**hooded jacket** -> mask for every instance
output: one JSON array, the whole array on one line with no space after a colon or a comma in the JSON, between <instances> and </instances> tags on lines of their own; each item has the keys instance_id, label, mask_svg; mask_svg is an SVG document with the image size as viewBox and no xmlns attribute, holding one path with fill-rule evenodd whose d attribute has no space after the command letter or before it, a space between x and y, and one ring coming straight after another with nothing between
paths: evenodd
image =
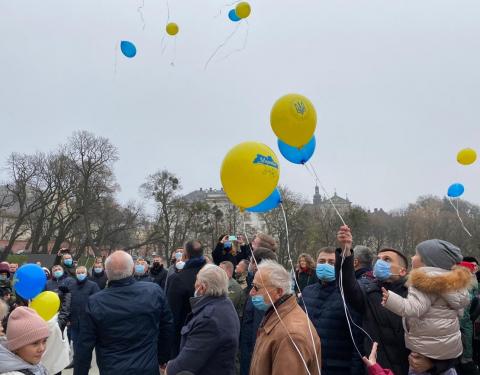
<instances>
[{"instance_id":1,"label":"hooded jacket","mask_svg":"<svg viewBox=\"0 0 480 375\"><path fill-rule=\"evenodd\" d=\"M0 345L0 374L5 375L22 375L21 370L27 370L36 375L48 375L48 372L42 364L33 365L26 362L22 359L7 349L2 345Z\"/></svg>"},{"instance_id":2,"label":"hooded jacket","mask_svg":"<svg viewBox=\"0 0 480 375\"><path fill-rule=\"evenodd\" d=\"M459 319L463 314L463 308L469 304L469 298L468 289L472 280L470 272L462 267L456 267L450 271L434 267L421 267L412 271L407 282L408 290L408 295L405 299L391 291L385 305L387 309L398 315L403 317L403 323L405 334L405 343L407 348L432 359L443 360L456 358L461 355L463 350L462 345Z\"/></svg>"}]
</instances>

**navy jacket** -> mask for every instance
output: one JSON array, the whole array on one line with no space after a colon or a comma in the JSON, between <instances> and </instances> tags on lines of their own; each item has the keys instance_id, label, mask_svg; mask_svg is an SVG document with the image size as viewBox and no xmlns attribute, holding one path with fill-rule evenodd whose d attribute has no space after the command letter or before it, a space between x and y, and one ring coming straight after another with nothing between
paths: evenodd
<instances>
[{"instance_id":1,"label":"navy jacket","mask_svg":"<svg viewBox=\"0 0 480 375\"><path fill-rule=\"evenodd\" d=\"M173 315L174 323L174 342L172 346L172 357L176 357L179 349L181 336L181 330L189 313L191 312L190 298L194 296L196 276L200 270L206 263L204 257L189 259L186 263L184 269L180 272L172 274L168 279L167 288L166 292L169 304Z\"/></svg>"},{"instance_id":2,"label":"navy jacket","mask_svg":"<svg viewBox=\"0 0 480 375\"><path fill-rule=\"evenodd\" d=\"M96 283L100 289L104 289L106 287L107 281L107 277L104 270L102 270L102 272L98 274L92 269L91 272L91 274L88 279Z\"/></svg>"},{"instance_id":3,"label":"navy jacket","mask_svg":"<svg viewBox=\"0 0 480 375\"><path fill-rule=\"evenodd\" d=\"M238 340L240 325L237 313L232 303L226 296L218 297L207 296L199 299L192 299L194 303L191 313L187 319L186 324L181 331L182 336L179 355L168 364L167 371L168 375L175 375L183 371L188 371L196 375L235 375L235 359L238 348Z\"/></svg>"},{"instance_id":4,"label":"navy jacket","mask_svg":"<svg viewBox=\"0 0 480 375\"><path fill-rule=\"evenodd\" d=\"M163 289L165 289L165 285L167 277L167 271L164 267L162 263L159 267L155 267L155 266L150 269L150 275L155 283L156 283Z\"/></svg>"},{"instance_id":5,"label":"navy jacket","mask_svg":"<svg viewBox=\"0 0 480 375\"><path fill-rule=\"evenodd\" d=\"M137 281L150 282L154 282L153 278L147 273L146 274L140 275L134 275L135 280Z\"/></svg>"},{"instance_id":6,"label":"navy jacket","mask_svg":"<svg viewBox=\"0 0 480 375\"><path fill-rule=\"evenodd\" d=\"M118 375L122 374L139 375L159 375L159 364L164 364L169 360L169 356L173 327L172 317L162 289L154 283L144 282L136 282L132 276L121 280L109 282L109 287L90 297L86 310L85 319L81 321L78 350L74 358L74 375L87 375L90 369L92 350L96 348L97 364L102 375Z\"/></svg>"},{"instance_id":7,"label":"navy jacket","mask_svg":"<svg viewBox=\"0 0 480 375\"><path fill-rule=\"evenodd\" d=\"M240 375L248 375L249 373L251 360L257 337L257 331L263 319L265 312L254 308L251 298L248 294L250 293L251 286L244 291L247 293L247 297L241 322L240 339Z\"/></svg>"},{"instance_id":8,"label":"navy jacket","mask_svg":"<svg viewBox=\"0 0 480 375\"><path fill-rule=\"evenodd\" d=\"M58 279L52 277L52 279L48 280L47 281L45 290L48 291L52 291L58 294L59 294L59 288L62 286L67 287L69 290L71 285L75 283L76 280L68 276L68 274L64 272L64 274Z\"/></svg>"},{"instance_id":9,"label":"navy jacket","mask_svg":"<svg viewBox=\"0 0 480 375\"><path fill-rule=\"evenodd\" d=\"M319 281L315 284L305 287L302 294L310 319L314 325L321 340L322 368L322 375L361 375L365 373L364 366L353 345L346 319L344 308L340 293L336 281L325 283ZM363 338L358 332L352 324L352 328L354 332L354 337L357 343L361 343ZM360 323L358 314L350 308L349 311L356 324ZM305 308L301 302L300 307Z\"/></svg>"},{"instance_id":10,"label":"navy jacket","mask_svg":"<svg viewBox=\"0 0 480 375\"><path fill-rule=\"evenodd\" d=\"M100 289L96 283L87 279L82 282L76 280L70 284L69 288L71 295L70 316L70 320L71 328L77 330L80 328L80 321L85 318L85 310L90 296L100 291Z\"/></svg>"},{"instance_id":11,"label":"navy jacket","mask_svg":"<svg viewBox=\"0 0 480 375\"><path fill-rule=\"evenodd\" d=\"M405 284L405 280L401 279L394 283L382 282L361 277L357 280L354 270L353 261L353 255L345 258L343 265L343 280L344 292L347 303L360 313L363 321L363 329L368 332L372 339L379 344L379 348L377 360L380 365L384 368L391 369L395 375L407 375L409 370L408 358L409 352L405 347L404 336L404 331L401 317L389 311L381 305L382 297L382 287L392 291L405 298L409 292ZM342 261L341 254L341 249L337 249L336 256L336 274L340 275L340 266ZM371 350L372 344L366 336L364 342L364 348L368 354Z\"/></svg>"}]
</instances>

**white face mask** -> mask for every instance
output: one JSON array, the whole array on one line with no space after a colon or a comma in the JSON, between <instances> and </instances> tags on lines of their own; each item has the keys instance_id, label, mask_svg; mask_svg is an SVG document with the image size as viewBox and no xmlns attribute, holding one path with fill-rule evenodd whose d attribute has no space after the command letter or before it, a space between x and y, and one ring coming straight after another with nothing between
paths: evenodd
<instances>
[{"instance_id":1,"label":"white face mask","mask_svg":"<svg viewBox=\"0 0 480 375\"><path fill-rule=\"evenodd\" d=\"M180 261L176 263L175 266L178 270L182 270L184 267L185 266L185 262L181 261Z\"/></svg>"}]
</instances>

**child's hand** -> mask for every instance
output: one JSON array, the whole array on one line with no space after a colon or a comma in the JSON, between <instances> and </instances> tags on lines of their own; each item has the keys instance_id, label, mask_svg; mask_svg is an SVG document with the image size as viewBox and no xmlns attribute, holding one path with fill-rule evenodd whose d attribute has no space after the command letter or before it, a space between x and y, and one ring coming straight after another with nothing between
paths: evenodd
<instances>
[{"instance_id":1,"label":"child's hand","mask_svg":"<svg viewBox=\"0 0 480 375\"><path fill-rule=\"evenodd\" d=\"M382 303L383 307L385 305L387 301L389 296L389 292L384 288L382 287Z\"/></svg>"},{"instance_id":2,"label":"child's hand","mask_svg":"<svg viewBox=\"0 0 480 375\"><path fill-rule=\"evenodd\" d=\"M378 343L376 342L374 342L372 348L369 358L367 359L365 356L362 358L365 365L368 367L374 366L377 362L377 355Z\"/></svg>"}]
</instances>

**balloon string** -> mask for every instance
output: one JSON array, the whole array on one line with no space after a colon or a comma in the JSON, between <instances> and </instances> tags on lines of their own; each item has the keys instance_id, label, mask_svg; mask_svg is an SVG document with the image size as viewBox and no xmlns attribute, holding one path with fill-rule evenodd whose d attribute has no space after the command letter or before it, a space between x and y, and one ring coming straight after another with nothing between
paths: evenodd
<instances>
[{"instance_id":1,"label":"balloon string","mask_svg":"<svg viewBox=\"0 0 480 375\"><path fill-rule=\"evenodd\" d=\"M449 202L455 211L458 218L462 227L467 234L471 237L472 237L472 235L466 227L460 215L458 205L458 199L457 202L457 206L454 205L450 197L447 196Z\"/></svg>"},{"instance_id":2,"label":"balloon string","mask_svg":"<svg viewBox=\"0 0 480 375\"><path fill-rule=\"evenodd\" d=\"M240 48L235 49L222 58L217 60L219 62L223 61L227 59L232 55L235 53L239 53L245 50L247 45L249 33L249 26L248 21L245 20L246 26L247 24L245 37L244 39L243 46Z\"/></svg>"},{"instance_id":3,"label":"balloon string","mask_svg":"<svg viewBox=\"0 0 480 375\"><path fill-rule=\"evenodd\" d=\"M288 257L291 267L293 273L293 277L295 284L297 288L300 293L302 302L305 310L307 320L307 324L309 328L309 331L315 355L316 362L319 374L321 374L321 367L317 352L316 350L314 338L311 326L311 323L307 307L304 300L303 296L301 293L300 287L294 270L294 265L291 256L289 240L289 232L287 219L286 214L283 204L284 203L280 203L280 205L283 215L286 232L287 250Z\"/></svg>"},{"instance_id":4,"label":"balloon string","mask_svg":"<svg viewBox=\"0 0 480 375\"><path fill-rule=\"evenodd\" d=\"M165 39L166 38L165 35L164 35L161 40L161 45L160 43L161 51L162 56L163 56L167 47L167 43Z\"/></svg>"},{"instance_id":5,"label":"balloon string","mask_svg":"<svg viewBox=\"0 0 480 375\"><path fill-rule=\"evenodd\" d=\"M309 164L312 171L315 179L318 184L322 189L328 200L331 204L336 213L340 219L343 225L346 226L346 224L342 216L331 198L330 195L320 180L316 171L315 168L311 162L309 162L304 164L308 171L308 164Z\"/></svg>"},{"instance_id":6,"label":"balloon string","mask_svg":"<svg viewBox=\"0 0 480 375\"><path fill-rule=\"evenodd\" d=\"M141 6L140 4L137 8L138 15L139 14L142 25L143 25L142 30L145 30L146 25L143 12L143 8L145 7L145 0L142 0Z\"/></svg>"},{"instance_id":7,"label":"balloon string","mask_svg":"<svg viewBox=\"0 0 480 375\"><path fill-rule=\"evenodd\" d=\"M282 326L286 332L289 338L301 359L304 366L308 375L312 375L309 370L305 360L301 353L300 349L298 347L292 337L285 324L280 316L271 296L267 288L261 273L259 273L261 285L265 290L272 306ZM246 228L245 212L242 212L243 226L244 233L245 239L248 244L255 264L258 270L259 263L258 263L256 258L252 247L248 239Z\"/></svg>"},{"instance_id":8,"label":"balloon string","mask_svg":"<svg viewBox=\"0 0 480 375\"><path fill-rule=\"evenodd\" d=\"M209 58L206 63L204 67L204 71L205 70L207 69L209 64L211 61L217 54L228 42L236 33L237 32L240 25L237 25L232 33L226 38L224 42L223 42L217 47L213 53Z\"/></svg>"},{"instance_id":9,"label":"balloon string","mask_svg":"<svg viewBox=\"0 0 480 375\"><path fill-rule=\"evenodd\" d=\"M174 39L174 43L173 58L170 64L173 68L175 65L177 50L177 38L175 35Z\"/></svg>"},{"instance_id":10,"label":"balloon string","mask_svg":"<svg viewBox=\"0 0 480 375\"><path fill-rule=\"evenodd\" d=\"M169 23L170 19L170 11L169 0L166 0L167 14L167 24Z\"/></svg>"}]
</instances>

